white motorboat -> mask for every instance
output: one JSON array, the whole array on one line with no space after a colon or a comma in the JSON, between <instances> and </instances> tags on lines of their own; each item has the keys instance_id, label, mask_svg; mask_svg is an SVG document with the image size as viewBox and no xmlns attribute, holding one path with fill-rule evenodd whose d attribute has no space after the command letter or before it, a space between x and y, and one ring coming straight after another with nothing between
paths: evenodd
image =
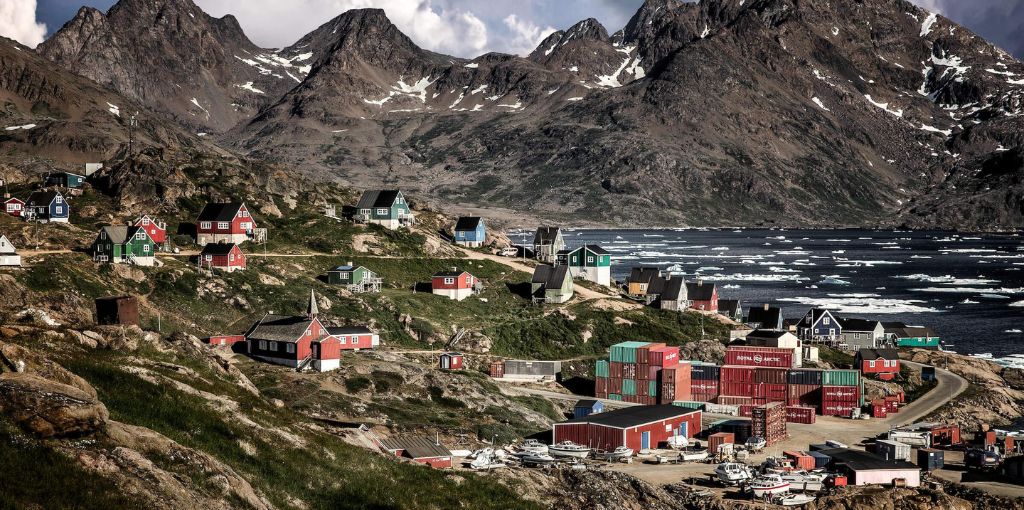
<instances>
[{"instance_id":1,"label":"white motorboat","mask_svg":"<svg viewBox=\"0 0 1024 510\"><path fill-rule=\"evenodd\" d=\"M762 498L768 496L779 494L788 493L790 487L790 483L783 480L781 476L777 474L764 474L754 479L749 483L748 488L752 491L755 498Z\"/></svg>"},{"instance_id":2,"label":"white motorboat","mask_svg":"<svg viewBox=\"0 0 1024 510\"><path fill-rule=\"evenodd\" d=\"M530 453L520 457L520 460L523 465L530 466L539 466L548 465L556 462L556 459L547 453Z\"/></svg>"},{"instance_id":3,"label":"white motorboat","mask_svg":"<svg viewBox=\"0 0 1024 510\"><path fill-rule=\"evenodd\" d=\"M554 457L565 457L582 459L588 457L592 450L591 448L574 443L570 441L564 441L548 447L548 453Z\"/></svg>"},{"instance_id":4,"label":"white motorboat","mask_svg":"<svg viewBox=\"0 0 1024 510\"><path fill-rule=\"evenodd\" d=\"M747 439L745 443L745 447L749 450L757 452L764 449L767 445L766 440L763 438L755 436L752 436Z\"/></svg>"},{"instance_id":5,"label":"white motorboat","mask_svg":"<svg viewBox=\"0 0 1024 510\"><path fill-rule=\"evenodd\" d=\"M608 461L616 461L625 459L633 456L634 450L625 446L620 446L611 451L598 451L594 453L596 458Z\"/></svg>"},{"instance_id":6,"label":"white motorboat","mask_svg":"<svg viewBox=\"0 0 1024 510\"><path fill-rule=\"evenodd\" d=\"M779 473L783 481L790 483L790 490L796 490L812 492L821 491L824 487L827 476L821 473L801 471L793 471L785 473Z\"/></svg>"},{"instance_id":7,"label":"white motorboat","mask_svg":"<svg viewBox=\"0 0 1024 510\"><path fill-rule=\"evenodd\" d=\"M813 496L802 494L787 494L782 496L776 500L776 504L789 507L796 507L805 505L814 501L816 498Z\"/></svg>"},{"instance_id":8,"label":"white motorboat","mask_svg":"<svg viewBox=\"0 0 1024 510\"><path fill-rule=\"evenodd\" d=\"M533 439L528 439L518 446L519 450L526 452L533 453L540 453L544 454L548 453L548 445L544 444L537 440Z\"/></svg>"},{"instance_id":9,"label":"white motorboat","mask_svg":"<svg viewBox=\"0 0 1024 510\"><path fill-rule=\"evenodd\" d=\"M494 449L490 448L486 448L476 452L475 457L470 464L470 468L476 470L487 470L507 467L503 459L498 455Z\"/></svg>"},{"instance_id":10,"label":"white motorboat","mask_svg":"<svg viewBox=\"0 0 1024 510\"><path fill-rule=\"evenodd\" d=\"M715 469L715 474L719 480L726 485L736 485L753 479L753 474L749 467L743 464L730 462L725 462L718 465Z\"/></svg>"},{"instance_id":11,"label":"white motorboat","mask_svg":"<svg viewBox=\"0 0 1024 510\"><path fill-rule=\"evenodd\" d=\"M703 450L685 450L680 452L679 456L679 460L685 462L696 462L703 461L709 458L709 453L707 449Z\"/></svg>"}]
</instances>

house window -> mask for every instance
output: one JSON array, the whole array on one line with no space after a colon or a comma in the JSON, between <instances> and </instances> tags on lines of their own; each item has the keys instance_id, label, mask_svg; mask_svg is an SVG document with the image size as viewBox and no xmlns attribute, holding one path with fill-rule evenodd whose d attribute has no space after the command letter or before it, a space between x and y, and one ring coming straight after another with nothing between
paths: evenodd
<instances>
[{"instance_id":1,"label":"house window","mask_svg":"<svg viewBox=\"0 0 1024 510\"><path fill-rule=\"evenodd\" d=\"M387 215L389 212L389 210L385 208L381 208L377 209L377 214L380 215Z\"/></svg>"},{"instance_id":2,"label":"house window","mask_svg":"<svg viewBox=\"0 0 1024 510\"><path fill-rule=\"evenodd\" d=\"M144 240L146 235L145 232L137 232L135 236L137 240Z\"/></svg>"},{"instance_id":3,"label":"house window","mask_svg":"<svg viewBox=\"0 0 1024 510\"><path fill-rule=\"evenodd\" d=\"M225 230L229 228L231 223L227 222L218 222L218 226L217 228L221 230Z\"/></svg>"},{"instance_id":4,"label":"house window","mask_svg":"<svg viewBox=\"0 0 1024 510\"><path fill-rule=\"evenodd\" d=\"M874 360L870 360L869 363L869 368L875 368L875 362Z\"/></svg>"},{"instance_id":5,"label":"house window","mask_svg":"<svg viewBox=\"0 0 1024 510\"><path fill-rule=\"evenodd\" d=\"M824 317L823 320L823 324L827 326L828 325L830 325L830 318L828 317Z\"/></svg>"},{"instance_id":6,"label":"house window","mask_svg":"<svg viewBox=\"0 0 1024 510\"><path fill-rule=\"evenodd\" d=\"M341 345L345 345L347 342L347 337L345 336L340 336L339 339L339 341Z\"/></svg>"},{"instance_id":7,"label":"house window","mask_svg":"<svg viewBox=\"0 0 1024 510\"><path fill-rule=\"evenodd\" d=\"M472 276L468 276L464 279L466 280L466 285L468 286L472 284Z\"/></svg>"},{"instance_id":8,"label":"house window","mask_svg":"<svg viewBox=\"0 0 1024 510\"><path fill-rule=\"evenodd\" d=\"M208 221L204 221L200 223L200 228L203 229L210 229L212 224L212 223Z\"/></svg>"},{"instance_id":9,"label":"house window","mask_svg":"<svg viewBox=\"0 0 1024 510\"><path fill-rule=\"evenodd\" d=\"M444 279L444 284L449 285L451 285L455 283L455 279L453 278L448 277Z\"/></svg>"},{"instance_id":10,"label":"house window","mask_svg":"<svg viewBox=\"0 0 1024 510\"><path fill-rule=\"evenodd\" d=\"M278 350L278 346L276 341L271 341L269 344L269 349L272 351L276 351Z\"/></svg>"},{"instance_id":11,"label":"house window","mask_svg":"<svg viewBox=\"0 0 1024 510\"><path fill-rule=\"evenodd\" d=\"M141 223L143 226L147 226L150 224L150 220L146 218L142 219Z\"/></svg>"},{"instance_id":12,"label":"house window","mask_svg":"<svg viewBox=\"0 0 1024 510\"><path fill-rule=\"evenodd\" d=\"M257 347L261 350L267 350L267 342L262 340L260 341L259 342L259 347Z\"/></svg>"},{"instance_id":13,"label":"house window","mask_svg":"<svg viewBox=\"0 0 1024 510\"><path fill-rule=\"evenodd\" d=\"M206 255L205 256L205 260L209 262L210 261L212 261L212 255L208 254Z\"/></svg>"},{"instance_id":14,"label":"house window","mask_svg":"<svg viewBox=\"0 0 1024 510\"><path fill-rule=\"evenodd\" d=\"M295 344L289 343L287 344L286 345L286 352L290 354L294 354L295 352Z\"/></svg>"},{"instance_id":15,"label":"house window","mask_svg":"<svg viewBox=\"0 0 1024 510\"><path fill-rule=\"evenodd\" d=\"M241 212L241 216L244 217L249 217L249 213L245 210L242 210Z\"/></svg>"},{"instance_id":16,"label":"house window","mask_svg":"<svg viewBox=\"0 0 1024 510\"><path fill-rule=\"evenodd\" d=\"M62 214L63 212L63 207L61 206L56 206L55 209L55 213L58 214Z\"/></svg>"},{"instance_id":17,"label":"house window","mask_svg":"<svg viewBox=\"0 0 1024 510\"><path fill-rule=\"evenodd\" d=\"M150 251L150 247L148 244L144 244L146 245L143 245L143 252L145 253L149 253Z\"/></svg>"},{"instance_id":18,"label":"house window","mask_svg":"<svg viewBox=\"0 0 1024 510\"><path fill-rule=\"evenodd\" d=\"M234 253L230 253L229 256L229 261L233 262L235 260L235 256Z\"/></svg>"},{"instance_id":19,"label":"house window","mask_svg":"<svg viewBox=\"0 0 1024 510\"><path fill-rule=\"evenodd\" d=\"M593 263L594 261L594 257L592 256L587 256L587 263Z\"/></svg>"},{"instance_id":20,"label":"house window","mask_svg":"<svg viewBox=\"0 0 1024 510\"><path fill-rule=\"evenodd\" d=\"M61 204L63 203L63 199L61 196L57 196L56 198L55 196L55 201L57 204Z\"/></svg>"},{"instance_id":21,"label":"house window","mask_svg":"<svg viewBox=\"0 0 1024 510\"><path fill-rule=\"evenodd\" d=\"M250 222L241 222L240 225L241 229L247 231L252 230L252 223Z\"/></svg>"}]
</instances>

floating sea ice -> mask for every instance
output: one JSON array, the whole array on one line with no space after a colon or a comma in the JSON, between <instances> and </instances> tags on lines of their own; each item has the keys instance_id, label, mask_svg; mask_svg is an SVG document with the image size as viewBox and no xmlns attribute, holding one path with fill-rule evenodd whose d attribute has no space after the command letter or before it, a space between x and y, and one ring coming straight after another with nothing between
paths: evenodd
<instances>
[{"instance_id":1,"label":"floating sea ice","mask_svg":"<svg viewBox=\"0 0 1024 510\"><path fill-rule=\"evenodd\" d=\"M1021 329L1007 329L1009 330L1005 330L1004 333L1017 334L1019 334L1024 333Z\"/></svg>"}]
</instances>

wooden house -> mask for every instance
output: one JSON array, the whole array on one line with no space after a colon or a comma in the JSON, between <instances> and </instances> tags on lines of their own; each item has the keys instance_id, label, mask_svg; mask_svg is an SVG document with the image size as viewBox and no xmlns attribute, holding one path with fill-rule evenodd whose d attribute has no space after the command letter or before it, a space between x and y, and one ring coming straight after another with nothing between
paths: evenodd
<instances>
[{"instance_id":1,"label":"wooden house","mask_svg":"<svg viewBox=\"0 0 1024 510\"><path fill-rule=\"evenodd\" d=\"M247 263L246 256L240 249L237 244L231 243L210 243L205 246L200 254L198 263L200 267L211 269L219 269L228 272L232 272L246 269Z\"/></svg>"},{"instance_id":2,"label":"wooden house","mask_svg":"<svg viewBox=\"0 0 1024 510\"><path fill-rule=\"evenodd\" d=\"M855 364L860 370L863 375L875 375L881 380L892 380L900 371L900 359L898 353L895 349L886 349L860 348L855 355Z\"/></svg>"},{"instance_id":3,"label":"wooden house","mask_svg":"<svg viewBox=\"0 0 1024 510\"><path fill-rule=\"evenodd\" d=\"M885 329L881 322L874 320L870 320L851 318L839 318L842 329L839 339L840 343L845 343L849 348L854 349L866 348L873 349L882 345L885 341Z\"/></svg>"},{"instance_id":4,"label":"wooden house","mask_svg":"<svg viewBox=\"0 0 1024 510\"><path fill-rule=\"evenodd\" d=\"M581 399L574 404L573 411L573 418L582 418L594 414L598 414L605 411L604 405L600 400L592 399Z\"/></svg>"},{"instance_id":5,"label":"wooden house","mask_svg":"<svg viewBox=\"0 0 1024 510\"><path fill-rule=\"evenodd\" d=\"M341 327L328 327L327 332L330 336L336 339L341 350L350 350L357 351L365 349L371 349L379 346L379 336L368 328L364 326L345 326Z\"/></svg>"},{"instance_id":6,"label":"wooden house","mask_svg":"<svg viewBox=\"0 0 1024 510\"><path fill-rule=\"evenodd\" d=\"M0 235L0 267L21 267L21 258L14 246L5 235Z\"/></svg>"},{"instance_id":7,"label":"wooden house","mask_svg":"<svg viewBox=\"0 0 1024 510\"><path fill-rule=\"evenodd\" d=\"M464 366L464 358L462 353L454 352L444 352L439 357L439 368L443 370L461 370Z\"/></svg>"},{"instance_id":8,"label":"wooden house","mask_svg":"<svg viewBox=\"0 0 1024 510\"><path fill-rule=\"evenodd\" d=\"M556 227L539 227L536 232L533 243L534 252L536 259L544 263L551 264L555 263L557 258L556 255L566 247L564 239L560 228Z\"/></svg>"},{"instance_id":9,"label":"wooden house","mask_svg":"<svg viewBox=\"0 0 1024 510\"><path fill-rule=\"evenodd\" d=\"M786 329L784 326L784 318L781 309L777 307L773 307L765 302L762 306L750 308L744 322L749 326L756 329L782 331Z\"/></svg>"},{"instance_id":10,"label":"wooden house","mask_svg":"<svg viewBox=\"0 0 1024 510\"><path fill-rule=\"evenodd\" d=\"M627 294L632 297L637 298L647 296L649 290L652 282L656 278L661 277L661 271L656 268L633 267L626 281L627 290Z\"/></svg>"},{"instance_id":11,"label":"wooden house","mask_svg":"<svg viewBox=\"0 0 1024 510\"><path fill-rule=\"evenodd\" d=\"M228 243L241 244L251 239L256 241L257 233L256 223L244 203L236 202L229 203L208 203L197 218L196 225L197 232L196 241L198 245L207 245L211 243Z\"/></svg>"},{"instance_id":12,"label":"wooden house","mask_svg":"<svg viewBox=\"0 0 1024 510\"><path fill-rule=\"evenodd\" d=\"M718 312L718 296L716 284L705 282L702 279L695 282L686 283L690 309L714 312Z\"/></svg>"},{"instance_id":13,"label":"wooden house","mask_svg":"<svg viewBox=\"0 0 1024 510\"><path fill-rule=\"evenodd\" d=\"M102 227L91 248L92 255L95 262L116 264L132 264L142 266L153 266L155 262L155 254L158 248L156 244L143 227L120 225Z\"/></svg>"},{"instance_id":14,"label":"wooden house","mask_svg":"<svg viewBox=\"0 0 1024 510\"><path fill-rule=\"evenodd\" d=\"M718 308L719 314L738 322L742 322L742 316L743 318L741 301L737 299L718 299Z\"/></svg>"},{"instance_id":15,"label":"wooden house","mask_svg":"<svg viewBox=\"0 0 1024 510\"><path fill-rule=\"evenodd\" d=\"M453 300L460 301L465 299L478 291L479 283L476 277L465 271L460 270L456 268L452 268L451 270L438 272L433 275L431 283L433 294L447 297Z\"/></svg>"},{"instance_id":16,"label":"wooden house","mask_svg":"<svg viewBox=\"0 0 1024 510\"><path fill-rule=\"evenodd\" d=\"M918 326L905 326L901 328L886 329L886 333L891 345L896 347L915 348L938 349L941 345L941 338L937 333L928 327Z\"/></svg>"},{"instance_id":17,"label":"wooden house","mask_svg":"<svg viewBox=\"0 0 1024 510\"><path fill-rule=\"evenodd\" d=\"M414 223L415 219L406 199L400 190L368 190L363 193L356 206L354 220L359 223L376 224L393 230L403 227L407 227Z\"/></svg>"},{"instance_id":18,"label":"wooden house","mask_svg":"<svg viewBox=\"0 0 1024 510\"><path fill-rule=\"evenodd\" d=\"M798 324L797 327L799 337L806 342L814 342L837 343L842 333L842 325L829 310L821 308L815 308L808 311Z\"/></svg>"},{"instance_id":19,"label":"wooden house","mask_svg":"<svg viewBox=\"0 0 1024 510\"><path fill-rule=\"evenodd\" d=\"M346 264L334 267L327 272L327 279L329 284L344 286L345 289L351 292L361 293L366 292L378 292L381 290L382 280L376 273L362 266L356 266L351 261Z\"/></svg>"},{"instance_id":20,"label":"wooden house","mask_svg":"<svg viewBox=\"0 0 1024 510\"><path fill-rule=\"evenodd\" d=\"M4 200L4 212L11 216L17 217L21 217L25 206L25 202L21 200L16 198L11 197Z\"/></svg>"},{"instance_id":21,"label":"wooden house","mask_svg":"<svg viewBox=\"0 0 1024 510\"><path fill-rule=\"evenodd\" d=\"M394 436L378 440L381 449L396 456L409 459L414 462L428 466L435 469L449 469L453 467L451 451L437 441L417 436Z\"/></svg>"},{"instance_id":22,"label":"wooden house","mask_svg":"<svg viewBox=\"0 0 1024 510\"><path fill-rule=\"evenodd\" d=\"M123 295L119 296L102 297L95 299L96 315L97 324L104 325L140 325L139 314L138 299L134 296Z\"/></svg>"},{"instance_id":23,"label":"wooden house","mask_svg":"<svg viewBox=\"0 0 1024 510\"><path fill-rule=\"evenodd\" d=\"M64 197L59 191L54 190L34 191L26 202L22 213L22 217L29 221L52 222L61 222L65 223L69 221L70 207Z\"/></svg>"},{"instance_id":24,"label":"wooden house","mask_svg":"<svg viewBox=\"0 0 1024 510\"><path fill-rule=\"evenodd\" d=\"M531 282L531 292L532 300L536 303L544 303L555 304L567 302L574 295L573 281L567 266L553 266L544 264L536 267Z\"/></svg>"},{"instance_id":25,"label":"wooden house","mask_svg":"<svg viewBox=\"0 0 1024 510\"><path fill-rule=\"evenodd\" d=\"M146 230L152 240L159 245L163 245L166 241L167 235L167 227L165 223L148 215L143 215L136 219L132 224Z\"/></svg>"},{"instance_id":26,"label":"wooden house","mask_svg":"<svg viewBox=\"0 0 1024 510\"><path fill-rule=\"evenodd\" d=\"M482 218L478 217L460 217L457 222L454 228L454 243L458 245L469 247L479 247L483 246L486 240L486 227Z\"/></svg>"},{"instance_id":27,"label":"wooden house","mask_svg":"<svg viewBox=\"0 0 1024 510\"><path fill-rule=\"evenodd\" d=\"M687 284L682 276L677 276L669 275L668 277L660 276L653 278L647 292L648 302L657 308L661 309L681 312L686 310L689 305L689 300Z\"/></svg>"},{"instance_id":28,"label":"wooden house","mask_svg":"<svg viewBox=\"0 0 1024 510\"><path fill-rule=\"evenodd\" d=\"M44 181L45 186L54 186L66 188L70 190L81 189L84 185L86 180L85 176L68 172L49 173L45 178Z\"/></svg>"},{"instance_id":29,"label":"wooden house","mask_svg":"<svg viewBox=\"0 0 1024 510\"><path fill-rule=\"evenodd\" d=\"M574 249L567 249L559 251L556 255L556 265L564 265L568 267L572 277L587 280L601 285L610 286L611 282L610 270L611 262L611 256L608 251L597 245L590 244Z\"/></svg>"}]
</instances>

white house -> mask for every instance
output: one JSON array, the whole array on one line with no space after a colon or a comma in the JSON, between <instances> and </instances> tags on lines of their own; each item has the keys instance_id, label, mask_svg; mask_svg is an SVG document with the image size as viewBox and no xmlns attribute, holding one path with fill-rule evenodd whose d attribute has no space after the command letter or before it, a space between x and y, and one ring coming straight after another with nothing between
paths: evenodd
<instances>
[{"instance_id":1,"label":"white house","mask_svg":"<svg viewBox=\"0 0 1024 510\"><path fill-rule=\"evenodd\" d=\"M0 235L0 267L21 267L21 259L13 245L5 235Z\"/></svg>"}]
</instances>

